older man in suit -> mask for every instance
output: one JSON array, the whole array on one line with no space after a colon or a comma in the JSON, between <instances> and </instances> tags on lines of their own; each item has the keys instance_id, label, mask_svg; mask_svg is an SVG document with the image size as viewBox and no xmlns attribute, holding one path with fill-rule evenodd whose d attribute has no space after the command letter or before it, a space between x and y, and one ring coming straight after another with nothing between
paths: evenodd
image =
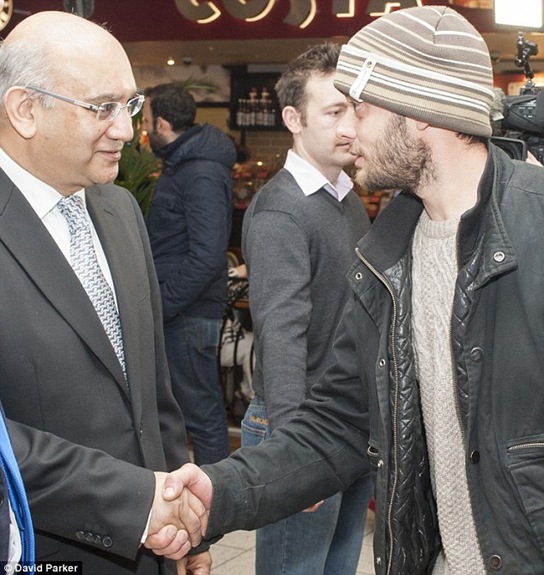
<instances>
[{"instance_id":1,"label":"older man in suit","mask_svg":"<svg viewBox=\"0 0 544 575\"><path fill-rule=\"evenodd\" d=\"M175 469L188 460L183 419L171 391L163 343L160 297L144 224L137 204L129 192L110 183L116 178L122 146L133 137L132 117L142 106L128 58L118 41L101 27L76 16L60 12L39 12L22 21L8 36L0 50L0 320L5 336L0 342L0 390L15 451L27 489L35 526L37 559L82 561L85 574L164 573L162 561L141 545L148 534L177 525L176 505L168 507L156 493L165 476L159 472ZM193 555L189 568L200 574L209 572L209 553Z\"/></svg>"}]
</instances>

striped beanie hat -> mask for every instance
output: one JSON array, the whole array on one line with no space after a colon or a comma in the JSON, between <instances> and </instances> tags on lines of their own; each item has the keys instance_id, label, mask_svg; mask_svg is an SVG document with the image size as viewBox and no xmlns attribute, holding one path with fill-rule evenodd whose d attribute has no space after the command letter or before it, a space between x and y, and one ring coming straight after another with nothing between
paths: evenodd
<instances>
[{"instance_id":1,"label":"striped beanie hat","mask_svg":"<svg viewBox=\"0 0 544 575\"><path fill-rule=\"evenodd\" d=\"M490 110L494 98L492 68L488 49L482 37L466 19L450 8L443 6L426 6L404 9L382 16L357 32L341 50L334 81L339 90L357 101L364 101L398 114L428 123L433 126L471 135L491 137Z\"/></svg>"}]
</instances>

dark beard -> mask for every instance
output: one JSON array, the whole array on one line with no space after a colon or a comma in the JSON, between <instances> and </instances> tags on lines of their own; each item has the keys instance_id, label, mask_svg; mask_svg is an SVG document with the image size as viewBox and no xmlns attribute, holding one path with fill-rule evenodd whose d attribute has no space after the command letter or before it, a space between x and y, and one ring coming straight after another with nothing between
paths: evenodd
<instances>
[{"instance_id":1,"label":"dark beard","mask_svg":"<svg viewBox=\"0 0 544 575\"><path fill-rule=\"evenodd\" d=\"M376 143L371 153L365 157L366 166L359 169L356 175L357 182L367 191L372 193L387 190L404 190L416 194L422 182L427 182L433 179L433 170L432 153L428 145L422 139L409 138L405 117L395 114L392 118L384 131L382 138Z\"/></svg>"},{"instance_id":2,"label":"dark beard","mask_svg":"<svg viewBox=\"0 0 544 575\"><path fill-rule=\"evenodd\" d=\"M159 140L155 132L152 133L148 133L148 139L149 145L151 149L153 152L157 152L162 147Z\"/></svg>"}]
</instances>

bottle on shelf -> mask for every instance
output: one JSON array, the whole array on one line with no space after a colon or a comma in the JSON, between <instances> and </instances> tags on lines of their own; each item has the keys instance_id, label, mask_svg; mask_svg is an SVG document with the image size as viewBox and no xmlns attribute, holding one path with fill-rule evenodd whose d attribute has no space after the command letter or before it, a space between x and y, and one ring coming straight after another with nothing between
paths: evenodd
<instances>
[{"instance_id":1,"label":"bottle on shelf","mask_svg":"<svg viewBox=\"0 0 544 575\"><path fill-rule=\"evenodd\" d=\"M249 127L257 128L261 127L272 128L276 126L276 110L275 101L272 96L268 87L262 87L260 95L256 87L252 87L247 94L247 97L241 97L237 99L236 118L236 125L242 128Z\"/></svg>"}]
</instances>

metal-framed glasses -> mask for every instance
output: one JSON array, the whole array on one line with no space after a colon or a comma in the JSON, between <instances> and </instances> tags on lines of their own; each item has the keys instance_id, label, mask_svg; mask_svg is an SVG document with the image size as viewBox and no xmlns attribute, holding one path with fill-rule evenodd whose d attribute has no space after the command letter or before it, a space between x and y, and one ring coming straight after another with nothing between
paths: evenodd
<instances>
[{"instance_id":1,"label":"metal-framed glasses","mask_svg":"<svg viewBox=\"0 0 544 575\"><path fill-rule=\"evenodd\" d=\"M132 98L124 105L118 102L106 102L96 105L88 103L82 101L57 94L28 84L25 89L40 93L90 110L95 112L97 120L110 122L115 120L118 116L122 109L126 108L130 116L133 117L142 109L145 99L144 95L138 94Z\"/></svg>"}]
</instances>

